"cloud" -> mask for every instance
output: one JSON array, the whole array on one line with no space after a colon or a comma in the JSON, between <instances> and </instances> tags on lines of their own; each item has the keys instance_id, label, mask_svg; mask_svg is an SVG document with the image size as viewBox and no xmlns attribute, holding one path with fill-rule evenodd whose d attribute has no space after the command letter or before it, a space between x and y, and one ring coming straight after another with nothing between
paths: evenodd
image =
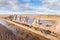
<instances>
[{"instance_id":1,"label":"cloud","mask_svg":"<svg viewBox=\"0 0 60 40\"><path fill-rule=\"evenodd\" d=\"M33 7L33 6L31 6L31 4L29 3L31 0L22 0L27 3L23 5L18 3L18 0L0 0L0 10L8 10L11 11L9 13L11 12L12 13L12 12L16 14L16 13L19 13L19 12L23 14L28 14L29 13L29 14L59 14L60 13L60 0L38 0L38 1L41 1L43 3L44 6L41 7L39 6L39 7ZM37 1L37 0L33 0L33 1ZM15 13L15 12L17 12ZM58 11L57 11L58 10Z\"/></svg>"},{"instance_id":2,"label":"cloud","mask_svg":"<svg viewBox=\"0 0 60 40\"><path fill-rule=\"evenodd\" d=\"M48 8L51 10L60 10L60 0L45 0L43 1L45 4L47 9Z\"/></svg>"},{"instance_id":3,"label":"cloud","mask_svg":"<svg viewBox=\"0 0 60 40\"><path fill-rule=\"evenodd\" d=\"M28 7L23 6L19 4L18 5L18 0L1 0L0 3L0 9L4 9L9 10L16 11L20 12L19 11L31 10L34 10ZM26 1L28 0L24 0ZM6 3L6 1L7 1L7 2Z\"/></svg>"}]
</instances>

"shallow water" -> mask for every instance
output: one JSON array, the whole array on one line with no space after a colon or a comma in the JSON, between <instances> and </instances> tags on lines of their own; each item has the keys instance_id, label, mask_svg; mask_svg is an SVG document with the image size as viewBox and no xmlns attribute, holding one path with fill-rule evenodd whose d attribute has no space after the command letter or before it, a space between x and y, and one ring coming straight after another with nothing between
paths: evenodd
<instances>
[{"instance_id":1,"label":"shallow water","mask_svg":"<svg viewBox=\"0 0 60 40\"><path fill-rule=\"evenodd\" d=\"M54 25L52 23L42 20L40 20L39 23L40 24L44 26L49 25ZM28 23L31 24L34 22L34 19L28 18ZM23 19L22 17L20 21L24 21L24 17Z\"/></svg>"}]
</instances>

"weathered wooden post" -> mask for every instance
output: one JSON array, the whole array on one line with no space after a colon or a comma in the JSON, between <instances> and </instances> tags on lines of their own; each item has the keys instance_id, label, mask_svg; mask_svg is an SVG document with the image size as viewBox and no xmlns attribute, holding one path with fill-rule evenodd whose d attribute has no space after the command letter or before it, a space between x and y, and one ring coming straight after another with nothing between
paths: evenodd
<instances>
[{"instance_id":1,"label":"weathered wooden post","mask_svg":"<svg viewBox=\"0 0 60 40\"><path fill-rule=\"evenodd\" d=\"M24 23L28 23L28 19L26 15L24 18Z\"/></svg>"},{"instance_id":2,"label":"weathered wooden post","mask_svg":"<svg viewBox=\"0 0 60 40\"><path fill-rule=\"evenodd\" d=\"M33 23L31 24L35 25L39 25L39 21L41 20L35 18Z\"/></svg>"},{"instance_id":3,"label":"weathered wooden post","mask_svg":"<svg viewBox=\"0 0 60 40\"><path fill-rule=\"evenodd\" d=\"M16 20L19 21L21 20L21 16L19 15L18 15Z\"/></svg>"}]
</instances>

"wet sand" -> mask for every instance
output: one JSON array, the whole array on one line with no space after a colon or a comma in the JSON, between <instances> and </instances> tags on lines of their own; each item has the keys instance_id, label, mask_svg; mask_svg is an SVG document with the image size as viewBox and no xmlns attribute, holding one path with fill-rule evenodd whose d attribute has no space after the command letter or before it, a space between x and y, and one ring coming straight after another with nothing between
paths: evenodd
<instances>
[{"instance_id":1,"label":"wet sand","mask_svg":"<svg viewBox=\"0 0 60 40\"><path fill-rule=\"evenodd\" d=\"M0 24L0 40L24 40L19 37L13 34L12 31L11 31L4 26Z\"/></svg>"}]
</instances>

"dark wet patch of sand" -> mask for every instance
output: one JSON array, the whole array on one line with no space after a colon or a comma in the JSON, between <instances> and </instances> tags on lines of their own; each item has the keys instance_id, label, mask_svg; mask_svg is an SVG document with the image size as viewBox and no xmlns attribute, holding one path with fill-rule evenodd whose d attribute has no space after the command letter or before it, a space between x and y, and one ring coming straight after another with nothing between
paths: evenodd
<instances>
[{"instance_id":1,"label":"dark wet patch of sand","mask_svg":"<svg viewBox=\"0 0 60 40\"><path fill-rule=\"evenodd\" d=\"M23 40L23 39L13 34L12 31L9 30L4 26L0 24L0 40Z\"/></svg>"}]
</instances>

